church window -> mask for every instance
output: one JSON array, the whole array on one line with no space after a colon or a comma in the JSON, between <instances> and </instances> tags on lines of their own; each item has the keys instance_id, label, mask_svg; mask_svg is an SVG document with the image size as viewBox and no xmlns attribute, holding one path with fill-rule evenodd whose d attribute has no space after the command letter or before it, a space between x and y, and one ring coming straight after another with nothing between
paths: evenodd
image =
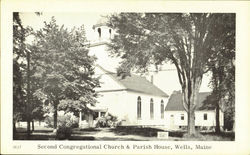
<instances>
[{"instance_id":1,"label":"church window","mask_svg":"<svg viewBox=\"0 0 250 155\"><path fill-rule=\"evenodd\" d=\"M154 117L154 106L153 99L151 97L150 104L150 118L153 119Z\"/></svg>"},{"instance_id":2,"label":"church window","mask_svg":"<svg viewBox=\"0 0 250 155\"><path fill-rule=\"evenodd\" d=\"M164 102L165 101L161 100L161 108L160 106L161 110L160 108L161 112L161 119L164 119Z\"/></svg>"},{"instance_id":3,"label":"church window","mask_svg":"<svg viewBox=\"0 0 250 155\"><path fill-rule=\"evenodd\" d=\"M181 114L181 120L184 120L184 114Z\"/></svg>"},{"instance_id":4,"label":"church window","mask_svg":"<svg viewBox=\"0 0 250 155\"><path fill-rule=\"evenodd\" d=\"M98 28L98 32L100 38L101 36L101 28Z\"/></svg>"},{"instance_id":5,"label":"church window","mask_svg":"<svg viewBox=\"0 0 250 155\"><path fill-rule=\"evenodd\" d=\"M140 119L141 119L141 99L140 95L137 99L137 118Z\"/></svg>"},{"instance_id":6,"label":"church window","mask_svg":"<svg viewBox=\"0 0 250 155\"><path fill-rule=\"evenodd\" d=\"M205 112L204 116L204 120L207 120L207 114Z\"/></svg>"}]
</instances>

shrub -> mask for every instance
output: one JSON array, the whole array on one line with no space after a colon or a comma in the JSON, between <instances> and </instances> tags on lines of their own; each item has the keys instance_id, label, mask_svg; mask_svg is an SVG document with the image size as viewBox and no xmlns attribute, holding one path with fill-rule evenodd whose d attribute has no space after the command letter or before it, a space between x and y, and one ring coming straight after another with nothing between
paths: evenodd
<instances>
[{"instance_id":1,"label":"shrub","mask_svg":"<svg viewBox=\"0 0 250 155\"><path fill-rule=\"evenodd\" d=\"M58 126L58 128L56 134L56 138L59 139L69 139L72 133L72 127L68 126L66 124Z\"/></svg>"},{"instance_id":2,"label":"shrub","mask_svg":"<svg viewBox=\"0 0 250 155\"><path fill-rule=\"evenodd\" d=\"M59 115L57 118L57 125L60 126L62 124L68 123L72 128L77 128L79 124L79 120L78 117L75 116L68 113L68 114L63 115ZM54 121L54 117L49 116L45 118L45 122L47 126L48 127L49 127L53 128L54 124L53 125Z\"/></svg>"},{"instance_id":3,"label":"shrub","mask_svg":"<svg viewBox=\"0 0 250 155\"><path fill-rule=\"evenodd\" d=\"M120 121L117 120L117 117L113 116L109 114L106 116L98 118L96 125L96 127L102 127L100 128L105 127L115 127L119 125L120 125Z\"/></svg>"},{"instance_id":4,"label":"shrub","mask_svg":"<svg viewBox=\"0 0 250 155\"><path fill-rule=\"evenodd\" d=\"M69 139L70 135L71 137L72 129L78 127L78 118L75 116L70 114L66 114L64 115L58 116L57 121L57 127L56 138L59 139ZM47 117L45 120L46 123L48 127L53 127L54 118L52 117Z\"/></svg>"}]
</instances>

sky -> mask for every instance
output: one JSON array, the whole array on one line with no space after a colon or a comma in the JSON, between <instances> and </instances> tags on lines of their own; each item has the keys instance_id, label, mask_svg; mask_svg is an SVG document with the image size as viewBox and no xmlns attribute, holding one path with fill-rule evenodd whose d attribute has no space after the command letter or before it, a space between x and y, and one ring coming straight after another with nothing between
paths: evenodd
<instances>
[{"instance_id":1,"label":"sky","mask_svg":"<svg viewBox=\"0 0 250 155\"><path fill-rule=\"evenodd\" d=\"M30 12L22 12L24 13L20 13L20 17L24 26L29 26L33 28L34 30L38 30L44 26L44 21L48 22L51 20L52 16L54 16L56 20L56 22L59 26L64 25L66 28L70 29L74 27L79 27L82 25L84 25L86 33L86 36L88 40L93 40L95 37L94 31L91 27L99 21L103 16L107 15L107 13L97 12L86 12L82 13L72 12L63 12L57 13L49 12L43 13L39 16L34 13ZM176 70L171 69L176 68L172 65L168 64L163 67L164 71L160 72L156 75L154 75L154 84L158 87L164 91L169 95L175 90L180 90L181 88L179 83L177 74ZM211 91L211 90L208 86L208 85L210 78L210 74L207 74L203 76L202 84L200 90L200 92L204 92Z\"/></svg>"},{"instance_id":2,"label":"sky","mask_svg":"<svg viewBox=\"0 0 250 155\"><path fill-rule=\"evenodd\" d=\"M54 12L46 13L41 13L43 14L39 16L34 13L26 12L22 13L20 13L20 17L24 26L31 26L34 30L38 30L44 26L44 21L48 22L51 20L52 16L54 16L56 20L56 23L60 26L64 25L64 27L66 27L70 29L74 27L79 27L82 25L84 25L86 32L86 37L90 39L92 39L93 35L93 31L92 26L97 23L97 21L103 16L107 14L103 13L99 13L101 12L95 13L96 12L90 13L82 13L68 12L52 13Z\"/></svg>"}]
</instances>

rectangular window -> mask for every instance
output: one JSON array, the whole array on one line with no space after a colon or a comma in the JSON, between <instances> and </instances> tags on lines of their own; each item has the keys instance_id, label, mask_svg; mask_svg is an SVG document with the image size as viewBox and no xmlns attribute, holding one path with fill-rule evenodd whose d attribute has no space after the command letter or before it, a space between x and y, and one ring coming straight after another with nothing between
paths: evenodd
<instances>
[{"instance_id":1,"label":"rectangular window","mask_svg":"<svg viewBox=\"0 0 250 155\"><path fill-rule=\"evenodd\" d=\"M181 120L184 120L184 114L181 114Z\"/></svg>"},{"instance_id":2,"label":"rectangular window","mask_svg":"<svg viewBox=\"0 0 250 155\"><path fill-rule=\"evenodd\" d=\"M205 112L204 116L204 120L207 120L207 114Z\"/></svg>"}]
</instances>

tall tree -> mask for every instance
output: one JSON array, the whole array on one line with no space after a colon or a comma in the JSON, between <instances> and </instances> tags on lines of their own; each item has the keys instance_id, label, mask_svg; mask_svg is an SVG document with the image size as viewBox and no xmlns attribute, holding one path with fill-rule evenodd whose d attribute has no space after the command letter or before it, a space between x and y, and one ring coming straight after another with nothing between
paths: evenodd
<instances>
[{"instance_id":1,"label":"tall tree","mask_svg":"<svg viewBox=\"0 0 250 155\"><path fill-rule=\"evenodd\" d=\"M36 71L32 77L39 79L41 87L35 92L36 96L40 96L43 100L47 100L53 107L54 113L54 129L57 130L57 111L60 109L68 110L69 111L78 112L82 109L86 109L86 103L94 104L95 102L96 93L93 89L99 85L98 80L93 77L94 72L93 65L95 58L88 55L88 51L84 44L86 40L84 28L83 26L77 29L73 29L70 31L63 26L59 27L56 23L54 16L51 21L48 23L45 22L45 26L41 29L35 33L35 40L33 46L29 48L32 52L31 56L34 62L34 66Z\"/></svg>"},{"instance_id":2,"label":"tall tree","mask_svg":"<svg viewBox=\"0 0 250 155\"><path fill-rule=\"evenodd\" d=\"M108 17L109 18L108 25L114 29L119 34L114 37L109 45L109 48L112 54L116 56L120 56L123 60L120 68L118 72L125 73L135 69L141 71L147 72L150 65L154 65L158 66L167 61L169 61L175 65L182 90L183 105L188 114L188 135L194 135L195 133L194 114L198 95L202 80L203 74L210 70L209 63L217 51L216 48L216 41L219 37L217 33L226 33L226 31L216 31L225 23L220 20L224 20L223 16L232 16L232 14L191 13L172 13L168 14L160 13L122 13L118 14L114 14Z\"/></svg>"},{"instance_id":3,"label":"tall tree","mask_svg":"<svg viewBox=\"0 0 250 155\"><path fill-rule=\"evenodd\" d=\"M25 49L26 47L24 41L25 43L25 38L27 34L28 29L25 29L23 26L18 12L14 12L13 15L13 135L15 135L16 131L16 125L15 127L16 122L28 117L24 117L26 104L25 82L26 82L24 78L24 70L26 70L26 65L24 61L25 61L26 53Z\"/></svg>"},{"instance_id":4,"label":"tall tree","mask_svg":"<svg viewBox=\"0 0 250 155\"><path fill-rule=\"evenodd\" d=\"M220 120L219 122L220 115L219 111L221 110L225 111L225 116L229 115L234 120L234 105L235 99L234 101L235 93L235 67L234 63L235 59L235 15L228 16L223 14L222 18L223 24L215 30L217 31L215 35L217 35L216 39L216 43L217 43L215 47L217 51L213 56L210 62L210 64L212 75L210 83L210 86L213 90L211 96L207 100L207 106L214 106L216 109L216 132L220 134ZM230 125L235 121L231 121ZM225 124L229 123L227 122Z\"/></svg>"}]
</instances>

